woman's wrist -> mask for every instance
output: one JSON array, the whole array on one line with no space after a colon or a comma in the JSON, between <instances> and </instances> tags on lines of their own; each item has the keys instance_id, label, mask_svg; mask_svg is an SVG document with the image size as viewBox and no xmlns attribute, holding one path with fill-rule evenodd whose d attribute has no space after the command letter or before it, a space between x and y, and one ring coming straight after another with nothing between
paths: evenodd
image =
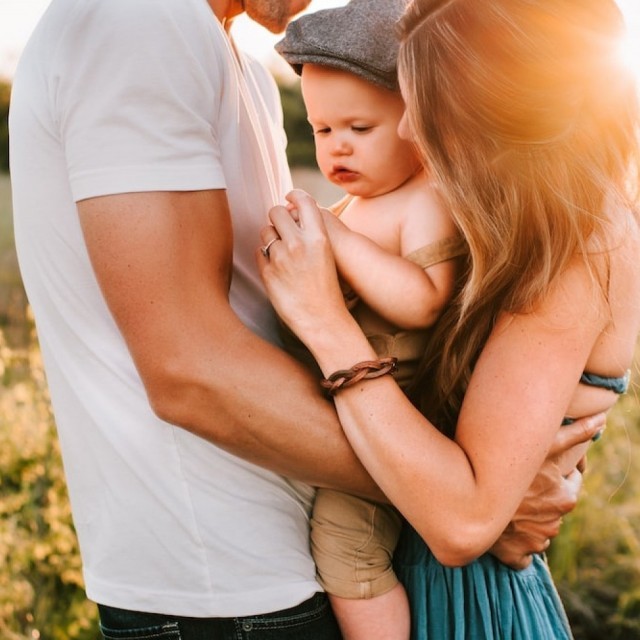
<instances>
[{"instance_id":1,"label":"woman's wrist","mask_svg":"<svg viewBox=\"0 0 640 640\"><path fill-rule=\"evenodd\" d=\"M324 375L329 378L336 371L349 369L359 362L377 360L377 355L360 329L354 321L356 331L347 330L339 333L329 333L315 337L313 346L308 345Z\"/></svg>"},{"instance_id":2,"label":"woman's wrist","mask_svg":"<svg viewBox=\"0 0 640 640\"><path fill-rule=\"evenodd\" d=\"M358 362L348 369L344 369L338 370L321 380L321 386L327 391L328 395L333 396L343 389L357 384L363 380L374 379L389 374L395 373L397 369L397 358L392 357L378 359Z\"/></svg>"}]
</instances>

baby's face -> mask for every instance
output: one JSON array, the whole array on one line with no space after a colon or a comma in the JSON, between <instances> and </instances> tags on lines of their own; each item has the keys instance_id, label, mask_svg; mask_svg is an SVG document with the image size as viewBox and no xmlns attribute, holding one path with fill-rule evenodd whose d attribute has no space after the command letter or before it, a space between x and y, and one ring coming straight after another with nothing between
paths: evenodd
<instances>
[{"instance_id":1,"label":"baby's face","mask_svg":"<svg viewBox=\"0 0 640 640\"><path fill-rule=\"evenodd\" d=\"M350 73L328 67L313 65L304 65L302 73L302 91L308 115L314 133L317 161L320 169L327 179L351 194L363 197L374 197L394 190L416 173L420 165L412 144L398 136L398 126L404 112L404 104L400 95L368 82Z\"/></svg>"}]
</instances>

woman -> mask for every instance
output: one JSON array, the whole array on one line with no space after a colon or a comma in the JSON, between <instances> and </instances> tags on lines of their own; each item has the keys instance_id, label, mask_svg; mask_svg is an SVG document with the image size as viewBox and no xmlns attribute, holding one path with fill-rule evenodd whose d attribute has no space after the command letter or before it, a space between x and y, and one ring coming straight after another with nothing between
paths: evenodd
<instances>
[{"instance_id":1,"label":"woman","mask_svg":"<svg viewBox=\"0 0 640 640\"><path fill-rule=\"evenodd\" d=\"M624 23L613 0L488 0L481 5L467 0L413 0L401 22L400 81L407 108L399 130L415 142L425 165L469 246L470 260L456 299L439 321L423 359L412 407L386 371L343 304L319 211L306 195L294 192L295 219L282 207L274 208L261 240L280 239L260 261L263 279L277 311L313 352L332 391L345 433L364 465L410 524L397 555L397 568L412 601L412 638L571 638L571 633L542 556L536 556L526 570L507 569L485 553L506 526L545 457L561 423L611 407L626 384L640 322L639 224L635 190L638 184L638 108L634 83L616 55Z\"/></svg>"}]
</instances>

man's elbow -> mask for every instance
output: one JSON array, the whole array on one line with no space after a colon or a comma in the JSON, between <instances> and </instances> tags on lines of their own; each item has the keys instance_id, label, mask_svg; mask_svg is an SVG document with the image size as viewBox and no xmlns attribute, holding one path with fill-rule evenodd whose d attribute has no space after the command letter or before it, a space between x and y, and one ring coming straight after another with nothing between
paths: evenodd
<instances>
[{"instance_id":1,"label":"man's elbow","mask_svg":"<svg viewBox=\"0 0 640 640\"><path fill-rule=\"evenodd\" d=\"M203 395L205 385L195 377L194 366L190 366L178 359L164 358L143 369L141 373L149 404L151 409L157 417L166 422L192 430L197 422L198 407L202 404L201 399Z\"/></svg>"},{"instance_id":2,"label":"man's elbow","mask_svg":"<svg viewBox=\"0 0 640 640\"><path fill-rule=\"evenodd\" d=\"M146 386L147 396L151 410L162 421L178 426L185 426L188 421L178 399L175 395L169 392L165 392L166 386L159 384L155 383Z\"/></svg>"}]
</instances>

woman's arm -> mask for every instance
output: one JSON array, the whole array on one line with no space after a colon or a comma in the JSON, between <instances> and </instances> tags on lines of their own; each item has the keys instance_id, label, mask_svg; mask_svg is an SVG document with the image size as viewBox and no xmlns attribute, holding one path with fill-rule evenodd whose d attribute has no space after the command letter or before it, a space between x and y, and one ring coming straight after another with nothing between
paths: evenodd
<instances>
[{"instance_id":1,"label":"woman's arm","mask_svg":"<svg viewBox=\"0 0 640 640\"><path fill-rule=\"evenodd\" d=\"M360 459L388 497L422 535L441 562L451 565L465 564L490 548L509 523L546 457L589 354L606 321L592 291L590 277L578 266L565 274L535 314L501 317L477 364L461 411L456 441L449 440L429 424L411 404L390 377L364 381L337 394L336 405L343 428ZM261 265L264 281L279 312L308 345L325 374L377 357L344 306L330 301L338 299L336 278L321 220L311 202L299 196L300 226L294 223L283 208L272 211L272 219L283 240L275 244L270 263ZM295 258L304 255L304 262L295 263Z\"/></svg>"}]
</instances>

